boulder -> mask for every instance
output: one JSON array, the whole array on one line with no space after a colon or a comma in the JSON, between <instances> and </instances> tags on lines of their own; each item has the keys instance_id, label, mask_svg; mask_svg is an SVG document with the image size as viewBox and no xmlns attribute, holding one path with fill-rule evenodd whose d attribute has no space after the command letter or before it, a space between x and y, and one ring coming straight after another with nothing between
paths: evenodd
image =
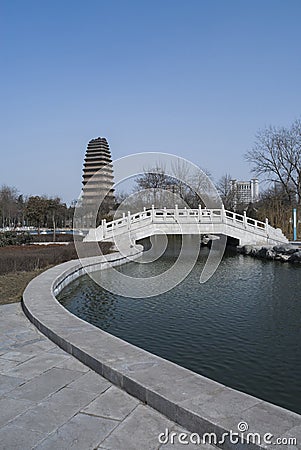
<instances>
[{"instance_id":1,"label":"boulder","mask_svg":"<svg viewBox=\"0 0 301 450\"><path fill-rule=\"evenodd\" d=\"M242 254L246 255L250 255L253 249L253 246L251 245L244 245L240 247L239 250Z\"/></svg>"},{"instance_id":2,"label":"boulder","mask_svg":"<svg viewBox=\"0 0 301 450\"><path fill-rule=\"evenodd\" d=\"M289 262L301 262L301 250L298 249L298 250L291 255L288 259Z\"/></svg>"},{"instance_id":3,"label":"boulder","mask_svg":"<svg viewBox=\"0 0 301 450\"><path fill-rule=\"evenodd\" d=\"M283 262L288 262L288 261L290 257L290 255L278 254L276 254L275 259L276 260Z\"/></svg>"},{"instance_id":4,"label":"boulder","mask_svg":"<svg viewBox=\"0 0 301 450\"><path fill-rule=\"evenodd\" d=\"M273 247L274 252L275 252L278 254L290 255L298 251L298 248L296 248L289 244L285 244L283 245L278 245Z\"/></svg>"},{"instance_id":5,"label":"boulder","mask_svg":"<svg viewBox=\"0 0 301 450\"><path fill-rule=\"evenodd\" d=\"M264 247L256 245L254 245L253 244L252 249L249 254L252 256L257 257L258 257L259 252L261 252Z\"/></svg>"},{"instance_id":6,"label":"boulder","mask_svg":"<svg viewBox=\"0 0 301 450\"><path fill-rule=\"evenodd\" d=\"M268 247L262 247L257 253L255 256L256 256L259 258L272 260L275 258L276 254L276 252L274 252L274 250Z\"/></svg>"},{"instance_id":7,"label":"boulder","mask_svg":"<svg viewBox=\"0 0 301 450\"><path fill-rule=\"evenodd\" d=\"M266 254L266 259L270 260L274 260L276 256L276 254L273 250L269 249L267 249Z\"/></svg>"}]
</instances>

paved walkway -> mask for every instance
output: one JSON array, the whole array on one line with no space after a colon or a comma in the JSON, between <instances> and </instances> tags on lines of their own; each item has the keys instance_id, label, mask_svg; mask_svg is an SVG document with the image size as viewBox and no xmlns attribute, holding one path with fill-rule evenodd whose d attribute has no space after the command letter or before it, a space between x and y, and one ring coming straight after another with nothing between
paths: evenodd
<instances>
[{"instance_id":1,"label":"paved walkway","mask_svg":"<svg viewBox=\"0 0 301 450\"><path fill-rule=\"evenodd\" d=\"M0 450L7 450L58 450L71 449L85 450L92 449L129 450L202 448L208 450L214 448L208 445L203 446L174 444L159 445L158 435L167 429L179 433L185 431L159 413L113 385L105 379L88 368L73 357L59 348L36 329L25 316L19 303L0 306Z\"/></svg>"}]
</instances>

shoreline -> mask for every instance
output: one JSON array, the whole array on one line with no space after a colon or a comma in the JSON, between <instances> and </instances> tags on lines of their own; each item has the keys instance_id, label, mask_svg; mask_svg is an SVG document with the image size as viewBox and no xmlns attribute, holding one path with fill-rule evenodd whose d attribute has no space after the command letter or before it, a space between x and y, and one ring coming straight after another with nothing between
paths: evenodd
<instances>
[{"instance_id":1,"label":"shoreline","mask_svg":"<svg viewBox=\"0 0 301 450\"><path fill-rule=\"evenodd\" d=\"M237 247L237 252L245 256L249 256L260 259L264 259L268 260L279 261L283 263L301 264L301 246L297 247L292 244L284 244L282 245L245 245Z\"/></svg>"}]
</instances>

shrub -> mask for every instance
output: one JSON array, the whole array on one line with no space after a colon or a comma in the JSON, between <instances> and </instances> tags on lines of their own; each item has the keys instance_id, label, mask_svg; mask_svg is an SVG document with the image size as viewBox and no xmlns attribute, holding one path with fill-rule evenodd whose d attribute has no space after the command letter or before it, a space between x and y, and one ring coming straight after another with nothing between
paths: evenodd
<instances>
[{"instance_id":1,"label":"shrub","mask_svg":"<svg viewBox=\"0 0 301 450\"><path fill-rule=\"evenodd\" d=\"M21 245L30 243L33 239L31 235L30 234L26 232L7 231L5 232L0 233L0 247L8 246L12 245L16 246L17 245Z\"/></svg>"}]
</instances>

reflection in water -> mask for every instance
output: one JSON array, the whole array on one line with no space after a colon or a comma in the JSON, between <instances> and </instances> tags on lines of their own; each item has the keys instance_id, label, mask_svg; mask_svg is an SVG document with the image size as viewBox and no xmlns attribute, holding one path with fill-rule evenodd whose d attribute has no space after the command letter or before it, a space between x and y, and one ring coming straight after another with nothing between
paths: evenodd
<instances>
[{"instance_id":1,"label":"reflection in water","mask_svg":"<svg viewBox=\"0 0 301 450\"><path fill-rule=\"evenodd\" d=\"M198 262L192 272L179 286L160 296L143 299L135 299L120 297L103 290L86 275L64 289L59 297L63 305L76 315L109 332L147 350L227 385L297 412L301 413L301 351L300 347L301 337L301 267L266 261L257 260L239 255L226 255L215 275L204 285L199 284L199 276L207 255L207 250L202 249ZM173 256L166 256L159 261L149 264L130 263L119 268L124 274L148 277L159 273L174 263ZM110 277L110 270L103 272L101 276Z\"/></svg>"}]
</instances>

